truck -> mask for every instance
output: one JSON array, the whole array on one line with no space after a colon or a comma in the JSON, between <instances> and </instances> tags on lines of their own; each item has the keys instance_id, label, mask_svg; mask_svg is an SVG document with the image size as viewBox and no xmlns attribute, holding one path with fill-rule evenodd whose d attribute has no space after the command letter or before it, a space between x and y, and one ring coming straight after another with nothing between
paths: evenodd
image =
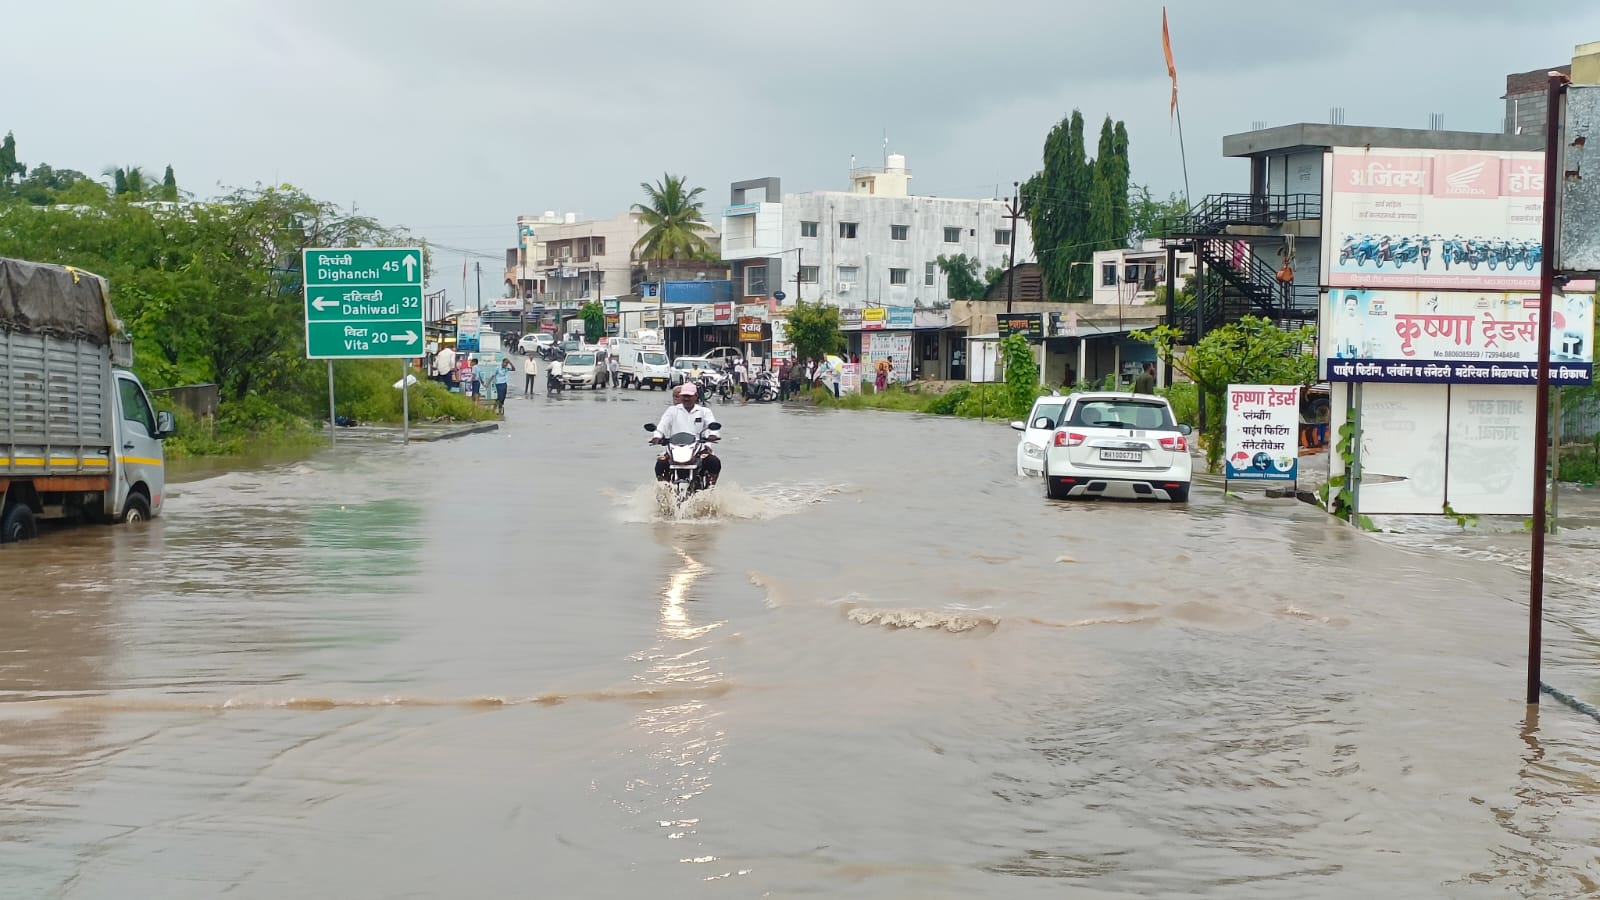
<instances>
[{"instance_id":1,"label":"truck","mask_svg":"<svg viewBox=\"0 0 1600 900\"><path fill-rule=\"evenodd\" d=\"M107 524L145 521L161 514L165 484L163 440L176 432L171 412L156 412L141 381L129 369L133 361L131 342L113 310L107 280L76 268L0 258L0 544L35 538L41 519L75 519Z\"/></svg>"},{"instance_id":2,"label":"truck","mask_svg":"<svg viewBox=\"0 0 1600 900\"><path fill-rule=\"evenodd\" d=\"M618 377L622 387L671 389L673 372L665 348L659 344L645 343L636 339L623 338L611 340L611 352L616 354L618 361Z\"/></svg>"}]
</instances>

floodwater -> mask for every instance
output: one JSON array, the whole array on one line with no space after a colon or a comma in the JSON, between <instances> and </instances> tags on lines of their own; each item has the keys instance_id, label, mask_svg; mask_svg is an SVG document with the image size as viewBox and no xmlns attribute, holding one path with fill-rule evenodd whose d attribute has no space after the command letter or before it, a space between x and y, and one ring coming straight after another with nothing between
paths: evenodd
<instances>
[{"instance_id":1,"label":"floodwater","mask_svg":"<svg viewBox=\"0 0 1600 900\"><path fill-rule=\"evenodd\" d=\"M1517 535L1475 541L1361 534L1300 503L1223 497L1215 486L1198 486L1189 507L1050 503L1012 473L1014 435L1003 424L724 405L724 487L681 520L660 515L641 424L660 415L663 394L606 392L512 401L501 432L411 447L352 442L307 458L175 485L163 519L144 528L71 528L0 554L0 898L1004 897L1575 897L1600 891L1600 724L1549 700L1531 722L1522 703L1526 587L1515 567ZM1546 680L1593 703L1600 698L1595 590L1576 578L1553 582Z\"/></svg>"}]
</instances>

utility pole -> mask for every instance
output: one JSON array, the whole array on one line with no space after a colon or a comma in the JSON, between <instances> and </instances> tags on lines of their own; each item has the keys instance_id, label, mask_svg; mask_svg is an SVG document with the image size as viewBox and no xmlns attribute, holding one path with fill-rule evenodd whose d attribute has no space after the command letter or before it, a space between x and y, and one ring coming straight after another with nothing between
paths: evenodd
<instances>
[{"instance_id":1,"label":"utility pole","mask_svg":"<svg viewBox=\"0 0 1600 900\"><path fill-rule=\"evenodd\" d=\"M801 274L802 266L803 248L796 248L797 258L795 280L796 284L795 297L795 302L798 303L801 298Z\"/></svg>"},{"instance_id":2,"label":"utility pole","mask_svg":"<svg viewBox=\"0 0 1600 900\"><path fill-rule=\"evenodd\" d=\"M481 312L481 262L475 262L474 265L477 281L476 305L475 310Z\"/></svg>"},{"instance_id":3,"label":"utility pole","mask_svg":"<svg viewBox=\"0 0 1600 900\"><path fill-rule=\"evenodd\" d=\"M1007 278L1008 285L1007 296L1007 314L1011 313L1015 286L1015 250L1017 234L1017 222L1021 215L1019 204L1019 182L1014 182L1014 192L1013 197L1008 207L1007 217L1011 220L1011 227L1009 245L1009 256ZM981 234L978 241L981 248Z\"/></svg>"}]
</instances>

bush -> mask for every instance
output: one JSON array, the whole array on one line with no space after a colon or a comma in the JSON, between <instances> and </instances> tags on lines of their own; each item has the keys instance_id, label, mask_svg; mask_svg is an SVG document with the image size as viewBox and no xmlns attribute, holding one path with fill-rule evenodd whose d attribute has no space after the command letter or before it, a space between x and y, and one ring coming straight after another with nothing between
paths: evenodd
<instances>
[{"instance_id":1,"label":"bush","mask_svg":"<svg viewBox=\"0 0 1600 900\"><path fill-rule=\"evenodd\" d=\"M1169 401L1176 421L1197 428L1199 423L1198 387L1192 382L1181 382L1162 389L1158 392Z\"/></svg>"}]
</instances>

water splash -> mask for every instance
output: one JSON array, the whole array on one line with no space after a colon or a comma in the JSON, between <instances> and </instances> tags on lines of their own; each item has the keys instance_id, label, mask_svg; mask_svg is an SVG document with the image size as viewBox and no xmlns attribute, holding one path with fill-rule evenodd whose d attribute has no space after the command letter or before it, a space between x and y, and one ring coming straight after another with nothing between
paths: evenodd
<instances>
[{"instance_id":1,"label":"water splash","mask_svg":"<svg viewBox=\"0 0 1600 900\"><path fill-rule=\"evenodd\" d=\"M830 497L849 489L845 485L813 483L759 485L748 489L735 482L723 480L716 487L695 494L679 505L669 487L653 482L641 485L629 493L606 491L618 507L621 521L636 524L687 521L709 523L732 520L763 521L794 513L811 504L824 502Z\"/></svg>"}]
</instances>

